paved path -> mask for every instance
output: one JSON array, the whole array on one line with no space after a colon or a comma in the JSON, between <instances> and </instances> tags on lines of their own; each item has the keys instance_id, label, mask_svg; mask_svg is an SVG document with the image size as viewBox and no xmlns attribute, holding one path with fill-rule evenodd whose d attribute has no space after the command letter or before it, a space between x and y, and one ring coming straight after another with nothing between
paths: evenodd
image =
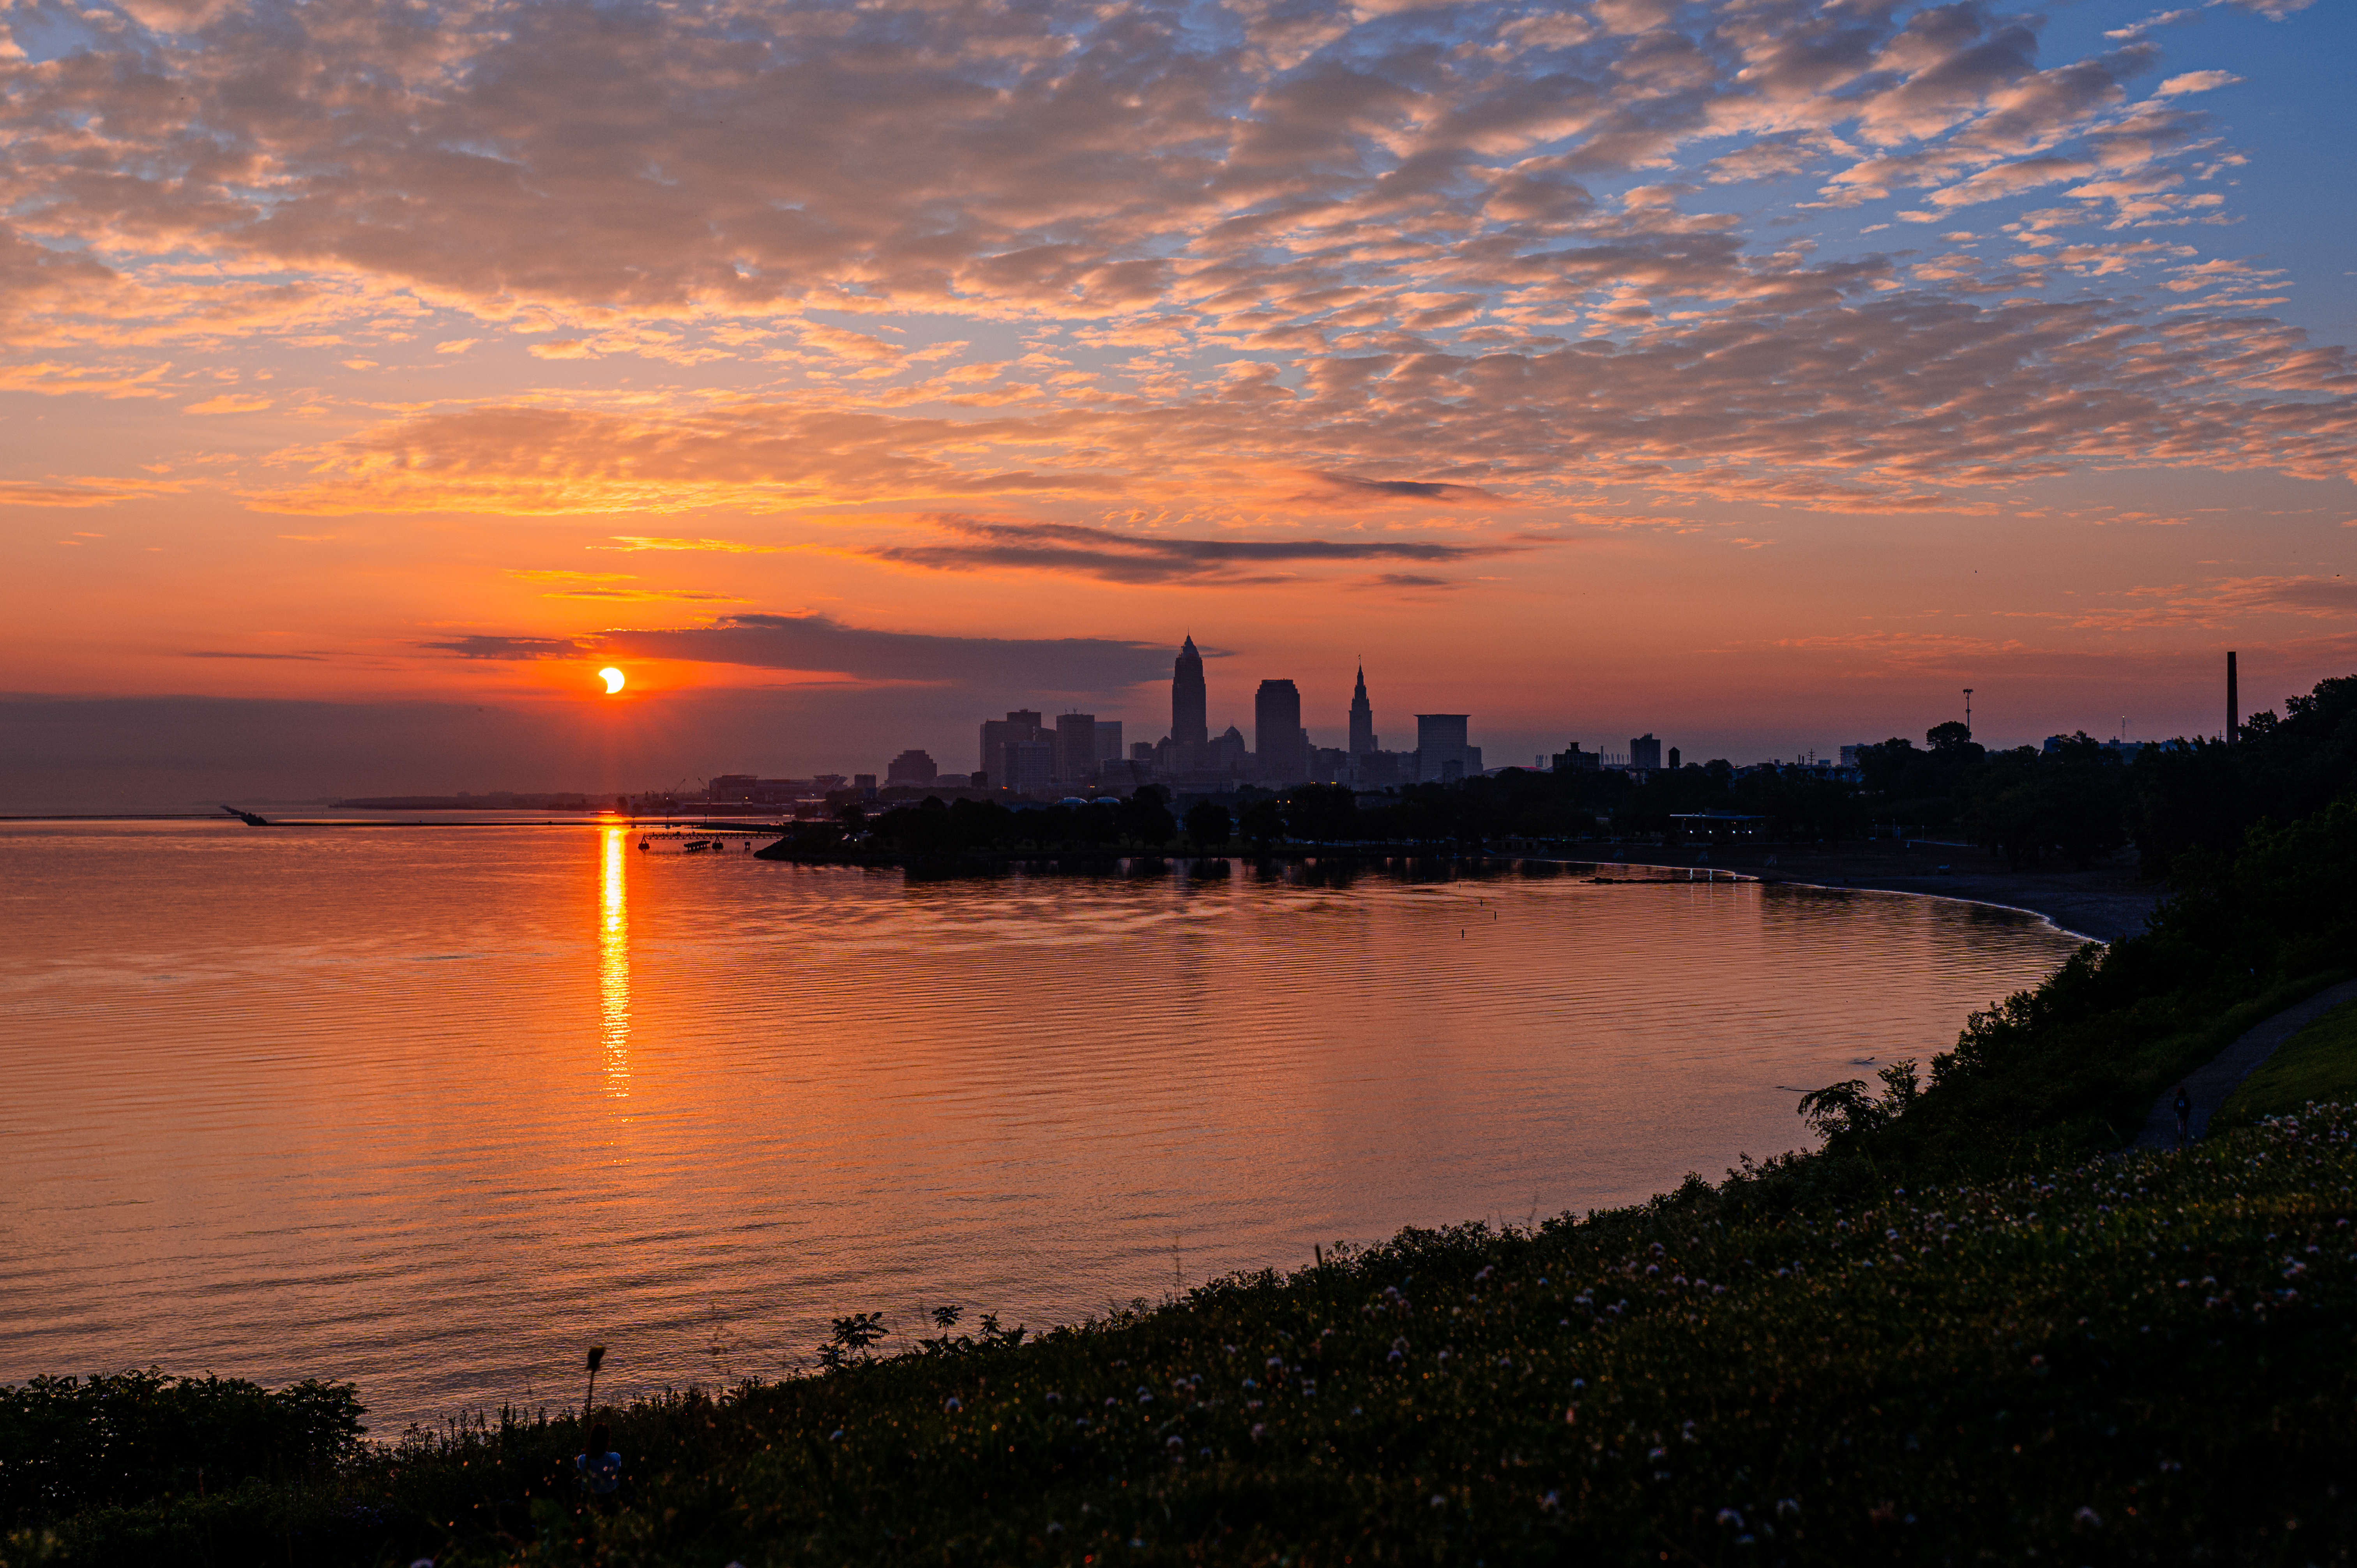
<instances>
[{"instance_id":1,"label":"paved path","mask_svg":"<svg viewBox=\"0 0 2357 1568\"><path fill-rule=\"evenodd\" d=\"M2311 1022L2343 1003L2357 998L2357 980L2330 987L2305 1001L2258 1024L2183 1081L2194 1106L2190 1120L2192 1138L2203 1137L2212 1115L2240 1084L2281 1046ZM2172 1106L2177 1086L2172 1084L2156 1101L2134 1146L2143 1148L2169 1148L2175 1144L2175 1119Z\"/></svg>"}]
</instances>

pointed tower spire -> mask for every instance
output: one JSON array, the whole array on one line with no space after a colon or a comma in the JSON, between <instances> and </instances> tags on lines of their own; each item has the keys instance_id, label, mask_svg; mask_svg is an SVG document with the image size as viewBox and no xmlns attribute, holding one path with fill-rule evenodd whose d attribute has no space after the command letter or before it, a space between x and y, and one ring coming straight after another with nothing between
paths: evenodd
<instances>
[{"instance_id":1,"label":"pointed tower spire","mask_svg":"<svg viewBox=\"0 0 2357 1568\"><path fill-rule=\"evenodd\" d=\"M1371 704L1367 693L1361 659L1349 715L1349 750L1353 755L1361 755L1378 750Z\"/></svg>"},{"instance_id":2,"label":"pointed tower spire","mask_svg":"<svg viewBox=\"0 0 2357 1568\"><path fill-rule=\"evenodd\" d=\"M1179 750L1185 767L1197 766L1195 759L1208 741L1207 694L1202 660L1189 633L1173 665L1171 739Z\"/></svg>"}]
</instances>

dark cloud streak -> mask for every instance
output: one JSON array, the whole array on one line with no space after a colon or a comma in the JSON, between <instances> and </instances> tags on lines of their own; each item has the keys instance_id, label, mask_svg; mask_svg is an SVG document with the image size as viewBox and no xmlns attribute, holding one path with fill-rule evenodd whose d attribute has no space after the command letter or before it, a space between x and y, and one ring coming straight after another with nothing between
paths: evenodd
<instances>
[{"instance_id":1,"label":"dark cloud streak","mask_svg":"<svg viewBox=\"0 0 2357 1568\"><path fill-rule=\"evenodd\" d=\"M1320 540L1208 540L1135 535L1086 525L1004 522L941 516L935 524L973 542L875 547L863 553L889 563L945 571L1020 570L1074 575L1126 584L1222 586L1263 585L1290 580L1289 575L1254 573L1250 568L1295 564L1312 565L1391 561L1446 564L1507 553L1528 546L1384 540L1349 542Z\"/></svg>"}]
</instances>

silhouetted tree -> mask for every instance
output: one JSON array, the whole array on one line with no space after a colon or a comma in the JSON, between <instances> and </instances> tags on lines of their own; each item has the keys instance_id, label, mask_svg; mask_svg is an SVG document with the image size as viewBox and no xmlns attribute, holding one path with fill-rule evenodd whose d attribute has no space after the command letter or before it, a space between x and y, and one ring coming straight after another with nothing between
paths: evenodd
<instances>
[{"instance_id":1,"label":"silhouetted tree","mask_svg":"<svg viewBox=\"0 0 2357 1568\"><path fill-rule=\"evenodd\" d=\"M1252 804L1243 811L1238 822L1238 832L1255 845L1264 847L1286 836L1287 824L1281 810L1275 800L1261 800Z\"/></svg>"},{"instance_id":2,"label":"silhouetted tree","mask_svg":"<svg viewBox=\"0 0 2357 1568\"><path fill-rule=\"evenodd\" d=\"M1205 800L1189 809L1183 819L1187 836L1198 849L1223 846L1231 838L1232 822L1227 808Z\"/></svg>"},{"instance_id":3,"label":"silhouetted tree","mask_svg":"<svg viewBox=\"0 0 2357 1568\"><path fill-rule=\"evenodd\" d=\"M1114 810L1120 834L1146 846L1157 847L1168 843L1177 832L1177 824L1168 808L1169 796L1158 786L1143 785Z\"/></svg>"},{"instance_id":4,"label":"silhouetted tree","mask_svg":"<svg viewBox=\"0 0 2357 1568\"><path fill-rule=\"evenodd\" d=\"M1286 828L1294 838L1322 843L1356 837L1358 811L1353 794L1346 786L1309 784L1296 787L1285 796L1282 807Z\"/></svg>"}]
</instances>

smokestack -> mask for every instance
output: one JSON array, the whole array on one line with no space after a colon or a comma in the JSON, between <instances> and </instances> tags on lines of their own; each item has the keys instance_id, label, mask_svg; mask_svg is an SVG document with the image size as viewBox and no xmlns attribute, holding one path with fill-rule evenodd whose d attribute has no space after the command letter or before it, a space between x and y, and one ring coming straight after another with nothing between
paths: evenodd
<instances>
[{"instance_id":1,"label":"smokestack","mask_svg":"<svg viewBox=\"0 0 2357 1568\"><path fill-rule=\"evenodd\" d=\"M2236 652L2230 650L2226 658L2227 723L2224 739L2229 747L2235 744L2239 725L2239 710Z\"/></svg>"}]
</instances>

